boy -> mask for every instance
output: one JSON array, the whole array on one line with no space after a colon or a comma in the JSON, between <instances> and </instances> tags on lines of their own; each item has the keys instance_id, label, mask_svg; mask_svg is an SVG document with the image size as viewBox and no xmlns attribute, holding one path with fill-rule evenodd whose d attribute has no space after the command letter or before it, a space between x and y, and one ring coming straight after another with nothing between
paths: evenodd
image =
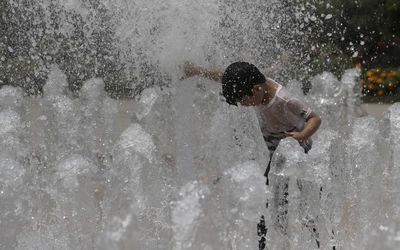
<instances>
[{"instance_id":1,"label":"boy","mask_svg":"<svg viewBox=\"0 0 400 250\"><path fill-rule=\"evenodd\" d=\"M270 160L264 175L267 179L265 184L269 185L268 175L270 168L272 156L281 139L287 137L291 137L297 140L306 153L311 149L312 145L311 137L318 129L321 123L320 117L315 113L311 109L296 98L292 96L288 90L273 80L264 76L254 65L246 62L236 62L227 67L225 71L218 69L198 67L186 61L183 68L184 74L182 78L187 78L193 76L202 76L218 82L222 82L222 92L228 104L233 105L253 106L256 112L260 127L265 141L270 152ZM259 243L259 249L265 249L265 238L267 231L265 224L264 216L258 225L258 235L262 237ZM318 247L320 243L317 241Z\"/></svg>"},{"instance_id":2,"label":"boy","mask_svg":"<svg viewBox=\"0 0 400 250\"><path fill-rule=\"evenodd\" d=\"M222 82L222 91L227 103L234 105L240 104L244 106L253 106L256 112L261 130L265 140L271 157L281 139L288 137L292 137L297 140L306 153L311 149L312 145L311 137L318 129L321 123L321 118L307 106L291 95L287 89L273 80L264 76L254 65L246 62L237 62L233 63L224 71L217 69L199 67L187 62L184 65L184 78L199 75L218 82ZM265 175L268 184L268 174L270 165L269 163Z\"/></svg>"}]
</instances>

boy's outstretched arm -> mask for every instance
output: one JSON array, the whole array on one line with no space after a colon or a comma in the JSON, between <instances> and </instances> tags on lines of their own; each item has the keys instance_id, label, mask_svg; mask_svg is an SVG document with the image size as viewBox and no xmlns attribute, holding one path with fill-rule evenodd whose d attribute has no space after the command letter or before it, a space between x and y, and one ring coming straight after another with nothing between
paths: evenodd
<instances>
[{"instance_id":1,"label":"boy's outstretched arm","mask_svg":"<svg viewBox=\"0 0 400 250\"><path fill-rule=\"evenodd\" d=\"M220 69L212 68L205 68L197 66L192 63L188 62L185 62L183 66L183 75L181 78L181 80L194 76L201 76L217 82L222 82L222 77L224 73L224 71Z\"/></svg>"},{"instance_id":2,"label":"boy's outstretched arm","mask_svg":"<svg viewBox=\"0 0 400 250\"><path fill-rule=\"evenodd\" d=\"M307 118L305 128L300 132L285 132L286 135L292 137L298 141L300 144L308 139L317 131L321 124L321 118L316 113L312 112L311 113Z\"/></svg>"}]
</instances>

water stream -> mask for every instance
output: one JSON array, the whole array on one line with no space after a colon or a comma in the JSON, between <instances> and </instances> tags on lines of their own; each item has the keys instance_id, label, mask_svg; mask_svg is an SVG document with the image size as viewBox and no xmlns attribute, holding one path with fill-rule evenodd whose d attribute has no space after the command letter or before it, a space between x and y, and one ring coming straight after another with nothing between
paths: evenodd
<instances>
[{"instance_id":1,"label":"water stream","mask_svg":"<svg viewBox=\"0 0 400 250\"><path fill-rule=\"evenodd\" d=\"M119 101L106 96L104 79L98 78L85 80L79 92L74 94L67 88L69 79L57 63L51 65L42 96L26 97L20 88L5 86L0 89L0 249L206 249L258 249L257 223L262 215L266 217L267 235L267 249L398 249L400 242L400 198L397 191L400 187L400 127L400 105L394 104L382 115L382 122L356 113L359 102L356 87L357 70L347 70L340 80L327 72L314 77L310 93L304 97L298 81L285 82L288 88L311 106L323 118L323 125L315 136L313 149L306 156L298 144L290 139L283 140L272 160L271 185L267 188L263 174L269 160L269 154L257 123L256 115L251 108L230 106L221 100L219 84L196 76L181 82L179 66L186 59L205 66L225 67L233 61L245 56L261 67L266 67L277 59L271 56L279 46L279 15L280 1L256 1L250 5L242 1L135 1L117 0L85 1L81 0L55 1L40 0L34 4L45 12L35 20L54 22L52 4L61 8L59 26L54 31L67 36L76 28L71 22L71 13L82 18L88 40L93 38L102 11L109 13L107 22L115 27L114 44L122 64L137 75L133 88L140 84L148 85L135 100Z\"/></svg>"}]
</instances>

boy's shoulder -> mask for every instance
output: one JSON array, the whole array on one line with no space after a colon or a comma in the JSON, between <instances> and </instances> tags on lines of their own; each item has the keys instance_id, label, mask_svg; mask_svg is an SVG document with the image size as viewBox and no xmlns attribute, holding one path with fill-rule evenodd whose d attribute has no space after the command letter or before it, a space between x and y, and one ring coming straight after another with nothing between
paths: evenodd
<instances>
[{"instance_id":1,"label":"boy's shoulder","mask_svg":"<svg viewBox=\"0 0 400 250\"><path fill-rule=\"evenodd\" d=\"M293 94L285 87L283 85L279 84L279 87L276 93L276 97L286 102L287 102L294 98Z\"/></svg>"},{"instance_id":2,"label":"boy's shoulder","mask_svg":"<svg viewBox=\"0 0 400 250\"><path fill-rule=\"evenodd\" d=\"M285 101L286 103L291 102L299 102L305 104L306 102L304 99L304 95L302 95L298 93L294 93L286 87L278 83L278 84L282 86L279 91L277 91L276 95L281 99Z\"/></svg>"}]
</instances>

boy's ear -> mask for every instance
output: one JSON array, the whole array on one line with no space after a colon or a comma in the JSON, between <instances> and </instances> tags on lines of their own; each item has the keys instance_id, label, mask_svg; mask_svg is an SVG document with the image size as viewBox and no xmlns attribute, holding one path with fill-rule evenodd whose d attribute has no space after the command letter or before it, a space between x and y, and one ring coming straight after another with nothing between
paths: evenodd
<instances>
[{"instance_id":1,"label":"boy's ear","mask_svg":"<svg viewBox=\"0 0 400 250\"><path fill-rule=\"evenodd\" d=\"M259 84L257 84L253 86L253 91L258 92L256 91L261 91L262 89L261 85Z\"/></svg>"}]
</instances>

